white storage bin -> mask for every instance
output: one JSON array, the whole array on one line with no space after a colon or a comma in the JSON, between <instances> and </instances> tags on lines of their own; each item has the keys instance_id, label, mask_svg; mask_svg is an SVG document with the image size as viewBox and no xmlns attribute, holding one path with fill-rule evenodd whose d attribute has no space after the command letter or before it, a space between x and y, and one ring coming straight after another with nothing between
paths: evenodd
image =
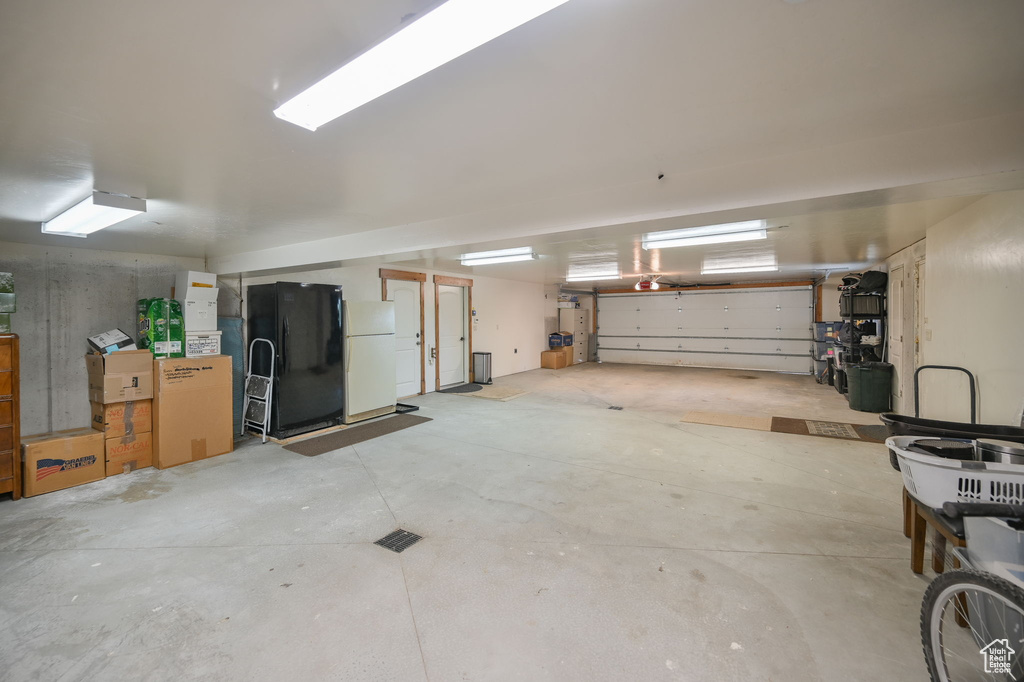
<instances>
[{"instance_id":1,"label":"white storage bin","mask_svg":"<svg viewBox=\"0 0 1024 682\"><path fill-rule=\"evenodd\" d=\"M221 331L195 333L186 331L185 338L185 357L197 357L221 355Z\"/></svg>"}]
</instances>

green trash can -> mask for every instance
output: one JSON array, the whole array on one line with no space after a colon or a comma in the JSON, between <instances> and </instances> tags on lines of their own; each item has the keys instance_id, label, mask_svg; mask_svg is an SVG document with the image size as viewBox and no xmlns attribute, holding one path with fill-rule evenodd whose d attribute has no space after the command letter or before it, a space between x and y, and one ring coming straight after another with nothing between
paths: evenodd
<instances>
[{"instance_id":1,"label":"green trash can","mask_svg":"<svg viewBox=\"0 0 1024 682\"><path fill-rule=\"evenodd\" d=\"M848 396L850 408L860 411L879 413L888 411L890 407L890 402L893 368L893 364L881 362L867 362L856 365L847 366Z\"/></svg>"}]
</instances>

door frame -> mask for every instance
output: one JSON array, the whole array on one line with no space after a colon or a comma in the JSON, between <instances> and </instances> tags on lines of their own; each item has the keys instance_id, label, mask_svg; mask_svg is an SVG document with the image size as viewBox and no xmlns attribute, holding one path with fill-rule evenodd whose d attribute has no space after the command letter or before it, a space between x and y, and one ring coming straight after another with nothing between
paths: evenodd
<instances>
[{"instance_id":1,"label":"door frame","mask_svg":"<svg viewBox=\"0 0 1024 682\"><path fill-rule=\"evenodd\" d=\"M425 331L424 288L427 274L421 273L380 268L379 272L382 288L382 301L387 301L388 290L387 285L388 280L410 281L419 282L419 292L420 316L419 325L421 365L420 370L420 390L417 395L425 395L425 368L426 364L425 353Z\"/></svg>"},{"instance_id":2,"label":"door frame","mask_svg":"<svg viewBox=\"0 0 1024 682\"><path fill-rule=\"evenodd\" d=\"M472 361L472 291L473 281L469 279L434 274L433 279L434 286L435 332L435 343L434 347L438 356L435 362L435 390L439 391L441 387L440 378L440 360L439 345L440 341L439 324L439 286L444 285L464 288L466 291L465 326L467 330L468 348L467 355L468 375L470 384L475 380Z\"/></svg>"}]
</instances>

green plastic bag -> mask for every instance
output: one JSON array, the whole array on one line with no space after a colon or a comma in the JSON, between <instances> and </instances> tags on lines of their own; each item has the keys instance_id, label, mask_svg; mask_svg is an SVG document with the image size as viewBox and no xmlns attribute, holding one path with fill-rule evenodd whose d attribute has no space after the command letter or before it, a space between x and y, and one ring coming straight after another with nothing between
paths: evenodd
<instances>
[{"instance_id":1,"label":"green plastic bag","mask_svg":"<svg viewBox=\"0 0 1024 682\"><path fill-rule=\"evenodd\" d=\"M142 349L150 349L151 341L149 333L151 328L150 322L148 314L150 302L155 299L148 298L144 298L137 301L137 326L136 330L137 348Z\"/></svg>"},{"instance_id":2,"label":"green plastic bag","mask_svg":"<svg viewBox=\"0 0 1024 682\"><path fill-rule=\"evenodd\" d=\"M184 357L184 327L183 316L180 303L176 300L163 298L149 299L145 319L140 321L139 338L140 347L148 348L156 358L175 358Z\"/></svg>"}]
</instances>

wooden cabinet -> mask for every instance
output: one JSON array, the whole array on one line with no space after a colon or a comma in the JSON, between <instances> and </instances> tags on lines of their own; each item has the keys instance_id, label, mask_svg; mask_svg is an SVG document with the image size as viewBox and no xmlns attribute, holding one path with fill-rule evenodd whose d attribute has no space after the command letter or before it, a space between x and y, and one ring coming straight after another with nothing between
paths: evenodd
<instances>
[{"instance_id":1,"label":"wooden cabinet","mask_svg":"<svg viewBox=\"0 0 1024 682\"><path fill-rule=\"evenodd\" d=\"M20 421L19 400L19 340L16 334L0 334L0 493L12 492L14 500L21 498L22 485L20 459L20 440L19 425Z\"/></svg>"}]
</instances>

